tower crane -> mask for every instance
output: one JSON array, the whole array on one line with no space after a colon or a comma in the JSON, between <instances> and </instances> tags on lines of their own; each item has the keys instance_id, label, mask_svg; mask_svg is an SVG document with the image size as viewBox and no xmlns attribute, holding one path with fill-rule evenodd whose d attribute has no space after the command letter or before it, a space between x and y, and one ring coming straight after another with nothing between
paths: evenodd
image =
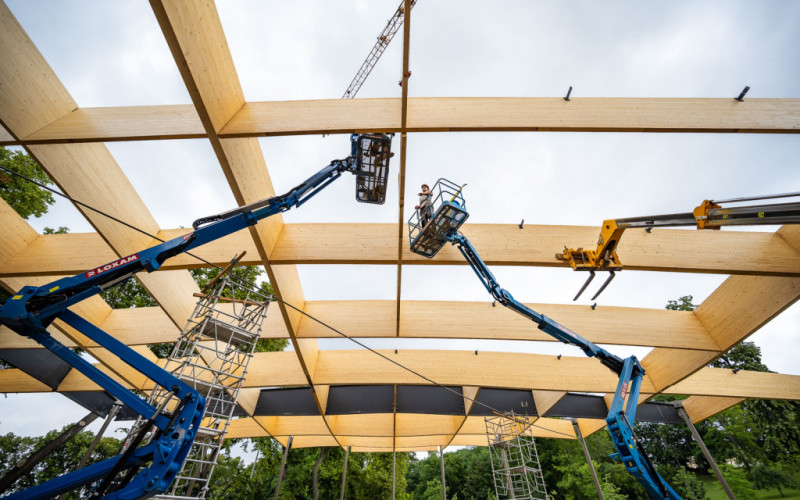
<instances>
[{"instance_id":1,"label":"tower crane","mask_svg":"<svg viewBox=\"0 0 800 500\"><path fill-rule=\"evenodd\" d=\"M343 95L342 99L353 99L393 38L402 25L405 17L404 5L402 1L389 21L378 37L376 42ZM410 5L410 9L414 7L417 0L411 0Z\"/></svg>"}]
</instances>

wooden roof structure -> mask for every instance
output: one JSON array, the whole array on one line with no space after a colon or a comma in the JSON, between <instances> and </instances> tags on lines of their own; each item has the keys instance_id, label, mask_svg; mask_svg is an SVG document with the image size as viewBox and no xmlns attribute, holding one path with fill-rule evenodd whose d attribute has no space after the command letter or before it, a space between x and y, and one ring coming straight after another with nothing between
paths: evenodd
<instances>
[{"instance_id":1,"label":"wooden roof structure","mask_svg":"<svg viewBox=\"0 0 800 500\"><path fill-rule=\"evenodd\" d=\"M280 215L196 251L201 256L222 266L243 249L248 250L243 265L263 265L279 298L345 331L354 338L459 338L553 341L523 319L486 303L400 300L403 265L465 265L456 249L447 247L431 262L408 251L403 204L409 132L464 131L691 132L800 134L800 99L573 98L568 103L560 98L409 98L407 78L400 98L266 102L246 102L214 2L151 0L152 7L193 103L189 105L80 108L8 8L0 4L0 145L21 145L34 156L64 193L167 240L187 230L160 227L104 142L197 138L209 141L237 203L247 204L275 194L258 137L365 132L394 132L400 199L396 224L322 223L286 224ZM239 403L245 416L232 423L228 437L273 437L284 444L294 435L293 446L352 446L353 451L407 451L449 446L486 444L483 418L470 413L482 390L508 389L529 392L539 415L535 434L544 437L575 437L569 421L543 417L572 392L610 394L617 378L596 360L533 354L423 350L388 351L384 354L442 384L458 388L465 397L463 414L434 414L397 411L397 389L427 383L365 350L320 350L316 340L337 335L278 302L267 322L263 336L290 339L294 351L256 354ZM624 250L625 269L731 275L694 312L534 303L532 307L597 343L654 347L642 361L646 371L642 400L659 393L689 395L684 407L696 422L749 398L800 399L799 376L708 368L708 363L767 323L800 298L800 226L783 226L774 233L665 231L627 234ZM7 290L50 282L153 245L155 241L91 211L77 207L97 231L85 234L41 235L0 200L0 281ZM153 360L145 344L174 341L193 308L198 289L187 270L199 263L184 255L168 260L161 271L138 276L159 307L113 310L97 296L72 309ZM597 227L529 226L521 233L511 224L466 224L464 231L490 266L565 266L553 256L565 241L590 242L596 238ZM306 301L297 268L304 264L380 264L397 268L397 299L376 301ZM329 396L347 386L392 386L395 401L391 412L330 414ZM93 393L100 389L74 370L67 370L53 388L18 369L0 370L1 392ZM56 323L51 333L69 345L84 347L107 371L134 389L148 389L148 381L65 325ZM304 386L317 414L268 415L257 410L265 388ZM0 326L0 350L38 349L38 345ZM584 436L605 427L603 418L579 418ZM410 20L404 24L403 75L408 75ZM421 328L415 318L436 313L438 320Z\"/></svg>"}]
</instances>

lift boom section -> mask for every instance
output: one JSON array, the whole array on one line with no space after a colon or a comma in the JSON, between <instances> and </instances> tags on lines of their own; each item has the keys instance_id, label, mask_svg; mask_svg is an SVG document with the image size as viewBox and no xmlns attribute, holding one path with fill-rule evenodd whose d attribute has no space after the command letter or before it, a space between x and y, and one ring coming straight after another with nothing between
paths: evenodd
<instances>
[{"instance_id":1,"label":"lift boom section","mask_svg":"<svg viewBox=\"0 0 800 500\"><path fill-rule=\"evenodd\" d=\"M705 200L691 212L656 215L617 219L608 219L603 222L595 249L573 248L564 247L564 251L556 254L556 258L567 262L575 271L589 271L589 276L576 295L573 300L577 300L595 276L595 271L610 271L608 277L590 300L597 298L615 277L615 273L623 270L623 265L617 253L617 249L625 229L642 228L649 232L654 228L669 227L695 227L699 230L719 230L723 227L738 226L789 224L800 224L800 192L790 193L719 200ZM794 202L768 203L763 200L786 199L795 198ZM745 204L754 201L760 202L755 204Z\"/></svg>"},{"instance_id":2,"label":"lift boom section","mask_svg":"<svg viewBox=\"0 0 800 500\"><path fill-rule=\"evenodd\" d=\"M220 214L195 220L192 232L71 277L63 278L40 287L25 286L5 302L0 309L0 323L20 334L34 339L147 420L147 424L120 455L78 470L4 498L13 499L50 498L71 490L99 483L93 490L91 498L124 499L147 498L165 491L185 461L201 422L205 401L199 392L67 308L127 280L139 271L156 271L167 259L256 224L260 220L302 205L347 171L356 175L356 198L359 202L382 204L385 200L392 137L381 134L353 134L351 138L351 155L342 160L335 160L289 192ZM160 386L173 393L173 398L166 398L161 408L155 408L51 336L46 329L56 319L79 331ZM143 439L150 430L154 431L148 441Z\"/></svg>"},{"instance_id":3,"label":"lift boom section","mask_svg":"<svg viewBox=\"0 0 800 500\"><path fill-rule=\"evenodd\" d=\"M596 358L620 377L606 420L608 429L617 451L612 457L621 460L627 469L646 490L652 498L676 500L681 498L657 472L635 436L632 425L635 419L641 384L645 371L635 356L623 359L607 351L555 321L517 301L506 289L502 288L468 239L457 231L468 217L460 187L445 179L439 179L433 189L433 213L429 222L422 224L425 219L415 212L409 221L411 251L431 258L448 242L456 246L495 301L536 323L539 329L563 343L579 347L587 356Z\"/></svg>"}]
</instances>

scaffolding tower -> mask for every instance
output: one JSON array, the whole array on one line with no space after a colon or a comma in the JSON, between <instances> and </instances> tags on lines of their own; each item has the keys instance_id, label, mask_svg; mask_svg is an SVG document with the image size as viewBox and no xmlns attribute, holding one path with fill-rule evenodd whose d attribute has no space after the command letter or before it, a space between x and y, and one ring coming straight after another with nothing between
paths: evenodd
<instances>
[{"instance_id":1,"label":"scaffolding tower","mask_svg":"<svg viewBox=\"0 0 800 500\"><path fill-rule=\"evenodd\" d=\"M190 451L180 471L167 491L153 498L177 500L206 498L209 483L231 419L236 409L240 390L259 337L267 311L270 296L252 290L239 284L226 273L230 266L203 289L194 311L166 363L165 369L200 392L207 400L202 422ZM162 389L153 391L148 402L159 408L170 408L178 404L170 392ZM139 418L131 431L125 446L130 446L133 437L139 433L146 422Z\"/></svg>"},{"instance_id":2,"label":"scaffolding tower","mask_svg":"<svg viewBox=\"0 0 800 500\"><path fill-rule=\"evenodd\" d=\"M509 412L502 415L488 416L485 419L495 489L498 499L514 499L518 500L547 499L547 493L532 430L533 418Z\"/></svg>"}]
</instances>

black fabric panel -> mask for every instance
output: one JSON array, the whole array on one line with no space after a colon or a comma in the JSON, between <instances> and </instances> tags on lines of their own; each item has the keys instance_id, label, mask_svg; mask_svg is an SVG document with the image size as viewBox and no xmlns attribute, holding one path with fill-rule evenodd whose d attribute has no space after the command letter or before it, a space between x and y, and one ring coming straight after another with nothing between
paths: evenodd
<instances>
[{"instance_id":1,"label":"black fabric panel","mask_svg":"<svg viewBox=\"0 0 800 500\"><path fill-rule=\"evenodd\" d=\"M60 392L66 397L90 411L102 417L107 416L115 400L111 395L104 391L76 391L74 392ZM128 407L122 407L116 419L120 420L119 416ZM129 413L135 413L131 411Z\"/></svg>"},{"instance_id":2,"label":"black fabric panel","mask_svg":"<svg viewBox=\"0 0 800 500\"><path fill-rule=\"evenodd\" d=\"M406 413L434 414L447 415L465 415L464 401L461 387L449 387L453 392L444 388L436 386L402 386L397 387L397 413Z\"/></svg>"},{"instance_id":3,"label":"black fabric panel","mask_svg":"<svg viewBox=\"0 0 800 500\"><path fill-rule=\"evenodd\" d=\"M357 414L364 413L392 413L394 404L394 388L390 385L385 386L331 386L329 391L326 414L331 415Z\"/></svg>"},{"instance_id":4,"label":"black fabric panel","mask_svg":"<svg viewBox=\"0 0 800 500\"><path fill-rule=\"evenodd\" d=\"M609 415L603 397L599 396L576 394L567 394L546 413L546 417L563 417L604 419ZM683 421L678 414L676 409L669 403L648 402L638 406L636 414L636 421L660 423L682 423Z\"/></svg>"},{"instance_id":5,"label":"black fabric panel","mask_svg":"<svg viewBox=\"0 0 800 500\"><path fill-rule=\"evenodd\" d=\"M583 418L606 419L608 412L603 397L590 395L576 394L567 394L546 413L545 417L562 417Z\"/></svg>"},{"instance_id":6,"label":"black fabric panel","mask_svg":"<svg viewBox=\"0 0 800 500\"><path fill-rule=\"evenodd\" d=\"M668 403L648 402L638 407L636 414L636 421L663 423L685 423L674 406Z\"/></svg>"},{"instance_id":7,"label":"black fabric panel","mask_svg":"<svg viewBox=\"0 0 800 500\"><path fill-rule=\"evenodd\" d=\"M41 348L33 348L29 349L0 349L0 357L12 365L55 390L70 370L71 366L60 358L47 349Z\"/></svg>"},{"instance_id":8,"label":"black fabric panel","mask_svg":"<svg viewBox=\"0 0 800 500\"><path fill-rule=\"evenodd\" d=\"M525 390L482 388L478 393L476 400L469 415L476 416L482 416L493 415L493 411L508 412L512 411L520 415L537 416L537 412L531 391ZM483 405L491 407L490 409Z\"/></svg>"},{"instance_id":9,"label":"black fabric panel","mask_svg":"<svg viewBox=\"0 0 800 500\"><path fill-rule=\"evenodd\" d=\"M319 411L314 400L312 391L310 387L302 388L276 389L263 389L260 394L255 410L255 416L302 416L319 415ZM237 406L237 411L242 409Z\"/></svg>"},{"instance_id":10,"label":"black fabric panel","mask_svg":"<svg viewBox=\"0 0 800 500\"><path fill-rule=\"evenodd\" d=\"M90 411L99 415L102 417L106 417L116 399L105 391L74 391L72 392L62 392L62 394ZM134 420L140 415L126 405L123 405L118 412L114 420L117 421L127 421ZM237 404L234 409L233 417L247 417L248 415L241 406ZM230 398L226 395L224 399L230 403Z\"/></svg>"}]
</instances>

